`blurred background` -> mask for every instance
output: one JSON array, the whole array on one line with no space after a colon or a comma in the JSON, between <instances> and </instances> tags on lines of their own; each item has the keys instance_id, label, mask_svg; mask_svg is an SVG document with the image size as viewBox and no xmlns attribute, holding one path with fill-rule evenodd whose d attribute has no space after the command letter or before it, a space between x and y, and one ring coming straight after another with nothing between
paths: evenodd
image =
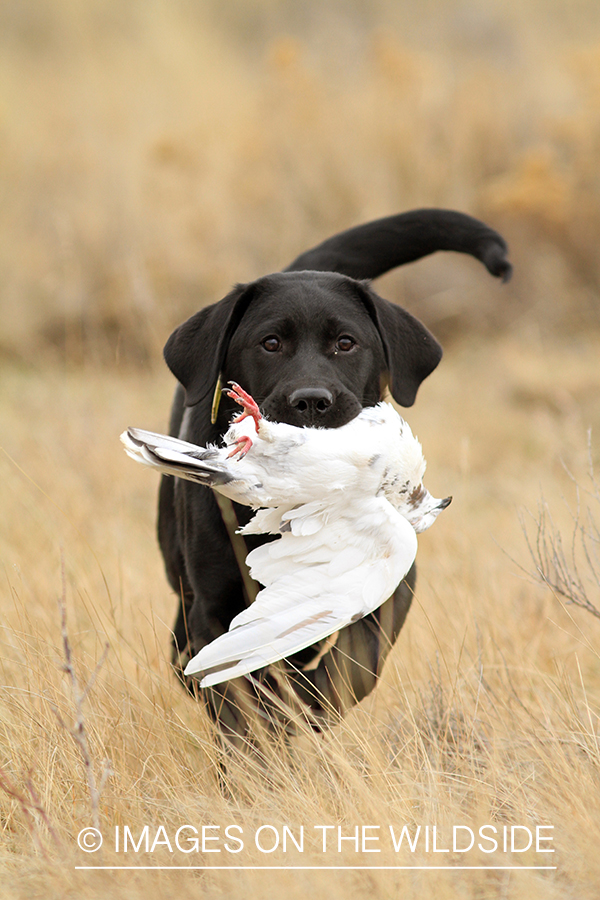
<instances>
[{"instance_id":1,"label":"blurred background","mask_svg":"<svg viewBox=\"0 0 600 900\"><path fill-rule=\"evenodd\" d=\"M390 0L86 0L2 0L0 10L0 356L37 363L47 354L73 365L104 362L158 364L169 330L202 305L220 299L233 284L282 268L301 251L337 231L369 219L420 206L445 206L472 213L500 229L509 241L517 275L499 294L478 262L448 255L410 266L380 282L379 292L414 309L445 343L458 334L528 328L565 335L600 326L600 257L596 249L600 223L600 4L592 0L425 0L418 4Z\"/></svg>"}]
</instances>

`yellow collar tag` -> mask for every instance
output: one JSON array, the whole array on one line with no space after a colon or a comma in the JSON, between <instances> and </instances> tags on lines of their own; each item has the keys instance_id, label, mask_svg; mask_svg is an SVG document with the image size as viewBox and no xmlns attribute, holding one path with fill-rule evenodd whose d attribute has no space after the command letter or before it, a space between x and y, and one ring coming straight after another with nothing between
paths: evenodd
<instances>
[{"instance_id":1,"label":"yellow collar tag","mask_svg":"<svg viewBox=\"0 0 600 900\"><path fill-rule=\"evenodd\" d=\"M215 424L217 420L218 411L220 402L222 395L222 382L221 373L219 373L216 384L212 402L211 411L211 424Z\"/></svg>"}]
</instances>

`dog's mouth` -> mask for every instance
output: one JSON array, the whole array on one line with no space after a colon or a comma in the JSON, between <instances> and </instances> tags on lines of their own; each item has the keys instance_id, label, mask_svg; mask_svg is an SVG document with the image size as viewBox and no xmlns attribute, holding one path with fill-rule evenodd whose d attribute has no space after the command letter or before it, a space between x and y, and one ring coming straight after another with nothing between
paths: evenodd
<instances>
[{"instance_id":1,"label":"dog's mouth","mask_svg":"<svg viewBox=\"0 0 600 900\"><path fill-rule=\"evenodd\" d=\"M337 428L346 424L358 415L363 408L357 398L351 395L340 394L336 397L329 391L325 389L308 388L295 391L287 397L282 396L267 398L261 405L261 410L271 420L301 427Z\"/></svg>"}]
</instances>

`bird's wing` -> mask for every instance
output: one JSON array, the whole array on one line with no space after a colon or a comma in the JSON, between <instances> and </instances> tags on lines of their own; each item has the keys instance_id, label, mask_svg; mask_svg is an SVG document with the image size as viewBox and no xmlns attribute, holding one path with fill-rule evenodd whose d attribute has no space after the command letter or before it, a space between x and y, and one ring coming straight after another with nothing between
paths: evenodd
<instances>
[{"instance_id":1,"label":"bird's wing","mask_svg":"<svg viewBox=\"0 0 600 900\"><path fill-rule=\"evenodd\" d=\"M253 606L259 605L250 620L236 625L200 651L187 665L185 675L202 674L201 686L205 687L246 674L288 656L315 643L366 614L361 602L357 603L355 596L318 589L311 591L305 576L309 569L279 580L276 585L262 590ZM387 598L381 595L380 603ZM314 596L305 596L310 592Z\"/></svg>"},{"instance_id":2,"label":"bird's wing","mask_svg":"<svg viewBox=\"0 0 600 900\"><path fill-rule=\"evenodd\" d=\"M362 518L360 510L355 510L353 518L327 520L328 510L321 511L321 528L311 534L284 533L279 540L255 549L247 558L254 574L266 585L252 605L234 618L228 631L206 646L188 663L184 674L199 676L204 687L246 674L297 652L321 640L374 610L389 597L410 567L416 554L417 539L413 528L382 497L369 502L378 512L377 526L366 538L352 526ZM313 507L306 515L306 520L318 518ZM302 511L295 510L295 519L303 519ZM376 516L372 508L366 512L366 518Z\"/></svg>"}]
</instances>

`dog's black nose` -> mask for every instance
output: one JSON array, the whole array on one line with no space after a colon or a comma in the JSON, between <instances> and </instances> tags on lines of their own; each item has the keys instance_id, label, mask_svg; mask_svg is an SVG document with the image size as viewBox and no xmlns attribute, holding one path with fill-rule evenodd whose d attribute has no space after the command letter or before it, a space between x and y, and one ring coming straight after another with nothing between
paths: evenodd
<instances>
[{"instance_id":1,"label":"dog's black nose","mask_svg":"<svg viewBox=\"0 0 600 900\"><path fill-rule=\"evenodd\" d=\"M333 403L333 396L331 392L325 388L302 388L293 392L289 397L289 404L301 413L312 412L325 413Z\"/></svg>"}]
</instances>

